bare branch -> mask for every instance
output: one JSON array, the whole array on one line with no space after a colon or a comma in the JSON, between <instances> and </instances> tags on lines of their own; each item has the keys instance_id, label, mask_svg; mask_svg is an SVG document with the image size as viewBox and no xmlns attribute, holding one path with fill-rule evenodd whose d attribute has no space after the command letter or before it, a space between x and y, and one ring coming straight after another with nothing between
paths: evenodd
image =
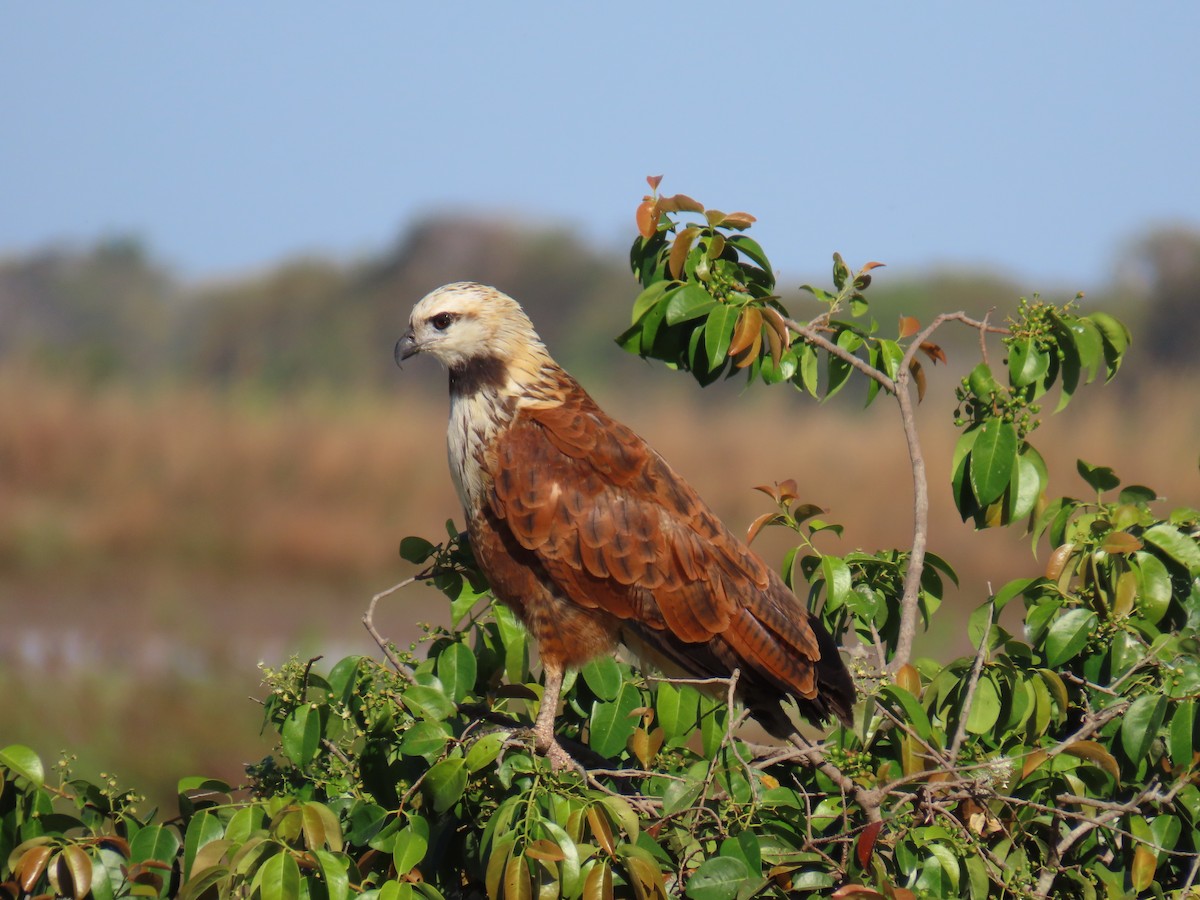
<instances>
[{"instance_id":1,"label":"bare branch","mask_svg":"<svg viewBox=\"0 0 1200 900\"><path fill-rule=\"evenodd\" d=\"M376 629L373 619L376 607L380 600L404 588L418 580L423 580L431 575L431 570L427 569L385 590L374 595L362 620L365 628L398 674L411 681L413 672L399 660L389 643Z\"/></svg>"}]
</instances>

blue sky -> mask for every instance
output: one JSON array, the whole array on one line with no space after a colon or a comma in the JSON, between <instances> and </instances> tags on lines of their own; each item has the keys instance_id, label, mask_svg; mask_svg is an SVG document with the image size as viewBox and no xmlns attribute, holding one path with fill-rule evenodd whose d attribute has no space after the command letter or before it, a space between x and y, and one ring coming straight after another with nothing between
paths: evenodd
<instances>
[{"instance_id":1,"label":"blue sky","mask_svg":"<svg viewBox=\"0 0 1200 900\"><path fill-rule=\"evenodd\" d=\"M647 174L665 173L664 191L689 193L712 207L745 209L760 217L754 231L788 281L826 270L829 253L839 249L854 263L876 258L902 269L979 265L1016 274L1026 287L1087 287L1107 280L1126 241L1155 223L1200 224L1200 3L740 3L353 3L260 2L109 3L7 3L0 12L0 256L54 242L85 243L105 234L135 234L182 276L203 277L248 271L308 250L348 257L385 249L414 218L431 212L474 211L570 225L604 246L625 246Z\"/></svg>"}]
</instances>

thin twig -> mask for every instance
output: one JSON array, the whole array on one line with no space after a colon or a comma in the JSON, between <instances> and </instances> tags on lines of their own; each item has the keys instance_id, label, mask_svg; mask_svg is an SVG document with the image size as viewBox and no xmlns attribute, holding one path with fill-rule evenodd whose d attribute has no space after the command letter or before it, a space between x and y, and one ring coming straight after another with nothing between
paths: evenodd
<instances>
[{"instance_id":1,"label":"thin twig","mask_svg":"<svg viewBox=\"0 0 1200 900\"><path fill-rule=\"evenodd\" d=\"M418 580L423 580L430 576L430 570L425 570L402 581L385 590L374 595L362 619L364 625L370 635L379 647L398 674L411 681L412 677L411 669L402 663L393 650L390 643L376 629L373 618L377 604L382 599L404 588Z\"/></svg>"},{"instance_id":2,"label":"thin twig","mask_svg":"<svg viewBox=\"0 0 1200 900\"><path fill-rule=\"evenodd\" d=\"M962 743L965 738L967 722L981 674L984 660L987 652L995 611L994 603L989 603L987 621L979 645L968 684L966 693L959 716L959 720L949 750L949 761L952 766L956 762Z\"/></svg>"}]
</instances>

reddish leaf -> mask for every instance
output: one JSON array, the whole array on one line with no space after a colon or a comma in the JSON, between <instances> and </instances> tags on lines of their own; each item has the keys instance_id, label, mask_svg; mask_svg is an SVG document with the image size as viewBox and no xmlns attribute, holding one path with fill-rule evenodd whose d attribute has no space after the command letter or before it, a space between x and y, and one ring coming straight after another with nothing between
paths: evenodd
<instances>
[{"instance_id":1,"label":"reddish leaf","mask_svg":"<svg viewBox=\"0 0 1200 900\"><path fill-rule=\"evenodd\" d=\"M946 355L940 346L934 343L926 341L920 344L920 348L935 364L939 363L946 364L948 361Z\"/></svg>"},{"instance_id":2,"label":"reddish leaf","mask_svg":"<svg viewBox=\"0 0 1200 900\"><path fill-rule=\"evenodd\" d=\"M834 900L886 900L886 896L866 886L854 884L848 884L842 886L829 896ZM877 826L882 823L872 823Z\"/></svg>"},{"instance_id":3,"label":"reddish leaf","mask_svg":"<svg viewBox=\"0 0 1200 900\"><path fill-rule=\"evenodd\" d=\"M766 485L758 485L752 489L762 492L777 502L779 501L778 486L773 487Z\"/></svg>"},{"instance_id":4,"label":"reddish leaf","mask_svg":"<svg viewBox=\"0 0 1200 900\"><path fill-rule=\"evenodd\" d=\"M636 221L638 230L643 238L649 239L656 233L659 215L657 202L647 197L638 207L636 213Z\"/></svg>"},{"instance_id":5,"label":"reddish leaf","mask_svg":"<svg viewBox=\"0 0 1200 900\"><path fill-rule=\"evenodd\" d=\"M866 263L861 267L860 272L869 272L875 268L884 267L886 264L876 261Z\"/></svg>"},{"instance_id":6,"label":"reddish leaf","mask_svg":"<svg viewBox=\"0 0 1200 900\"><path fill-rule=\"evenodd\" d=\"M740 316L734 330L728 350L729 355L735 356L756 346L761 346L762 316L758 309L751 307L744 310ZM757 354L747 354L747 362L741 362L738 366L743 366Z\"/></svg>"},{"instance_id":7,"label":"reddish leaf","mask_svg":"<svg viewBox=\"0 0 1200 900\"><path fill-rule=\"evenodd\" d=\"M53 847L43 844L37 846L33 846L22 854L13 868L13 875L23 892L32 893L34 887L44 872L53 853Z\"/></svg>"},{"instance_id":8,"label":"reddish leaf","mask_svg":"<svg viewBox=\"0 0 1200 900\"><path fill-rule=\"evenodd\" d=\"M764 307L762 311L766 324L777 334L784 348L790 347L791 342L789 332L781 314L773 308L769 307Z\"/></svg>"},{"instance_id":9,"label":"reddish leaf","mask_svg":"<svg viewBox=\"0 0 1200 900\"><path fill-rule=\"evenodd\" d=\"M782 520L778 513L764 513L755 519L748 528L746 542L747 544L751 544L761 530L767 524Z\"/></svg>"},{"instance_id":10,"label":"reddish leaf","mask_svg":"<svg viewBox=\"0 0 1200 900\"><path fill-rule=\"evenodd\" d=\"M790 478L778 483L780 494L780 500L783 502L790 502L798 497L798 486L796 480Z\"/></svg>"},{"instance_id":11,"label":"reddish leaf","mask_svg":"<svg viewBox=\"0 0 1200 900\"><path fill-rule=\"evenodd\" d=\"M678 233L673 243L668 260L668 272L672 278L679 279L683 273L686 260L693 243L699 232L699 228L695 226L688 226Z\"/></svg>"},{"instance_id":12,"label":"reddish leaf","mask_svg":"<svg viewBox=\"0 0 1200 900\"><path fill-rule=\"evenodd\" d=\"M656 191L664 175L657 175L655 176L647 176L646 180L652 191Z\"/></svg>"},{"instance_id":13,"label":"reddish leaf","mask_svg":"<svg viewBox=\"0 0 1200 900\"><path fill-rule=\"evenodd\" d=\"M904 338L917 333L920 329L919 321L915 317L909 316L901 316L899 320L899 338Z\"/></svg>"},{"instance_id":14,"label":"reddish leaf","mask_svg":"<svg viewBox=\"0 0 1200 900\"><path fill-rule=\"evenodd\" d=\"M676 209L685 212L703 213L704 209L703 205L688 195L677 193L671 199Z\"/></svg>"},{"instance_id":15,"label":"reddish leaf","mask_svg":"<svg viewBox=\"0 0 1200 900\"><path fill-rule=\"evenodd\" d=\"M1039 749L1028 755L1025 759L1022 770L1021 780L1024 780L1044 762L1048 759L1048 753L1044 750Z\"/></svg>"},{"instance_id":16,"label":"reddish leaf","mask_svg":"<svg viewBox=\"0 0 1200 900\"><path fill-rule=\"evenodd\" d=\"M856 847L856 855L861 868L867 868L880 831L883 825L882 820L870 823L865 827L858 840Z\"/></svg>"},{"instance_id":17,"label":"reddish leaf","mask_svg":"<svg viewBox=\"0 0 1200 900\"><path fill-rule=\"evenodd\" d=\"M1143 548L1143 541L1128 532L1118 531L1110 534L1106 537L1102 545L1104 551L1111 554L1130 554Z\"/></svg>"},{"instance_id":18,"label":"reddish leaf","mask_svg":"<svg viewBox=\"0 0 1200 900\"><path fill-rule=\"evenodd\" d=\"M741 230L748 228L756 221L756 217L746 212L735 212L723 217L719 224Z\"/></svg>"},{"instance_id":19,"label":"reddish leaf","mask_svg":"<svg viewBox=\"0 0 1200 900\"><path fill-rule=\"evenodd\" d=\"M909 370L917 387L918 397L918 402L923 401L927 385L926 378L920 363L915 358L910 360L909 366Z\"/></svg>"},{"instance_id":20,"label":"reddish leaf","mask_svg":"<svg viewBox=\"0 0 1200 900\"><path fill-rule=\"evenodd\" d=\"M1134 852L1134 857L1131 869L1131 879L1133 886L1139 893L1148 889L1153 882L1157 863L1157 858L1155 853L1144 845L1139 845Z\"/></svg>"}]
</instances>

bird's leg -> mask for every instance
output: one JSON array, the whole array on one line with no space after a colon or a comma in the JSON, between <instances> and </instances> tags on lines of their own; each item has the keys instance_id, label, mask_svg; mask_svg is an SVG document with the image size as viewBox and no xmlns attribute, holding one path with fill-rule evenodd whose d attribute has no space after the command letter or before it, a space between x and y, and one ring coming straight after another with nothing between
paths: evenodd
<instances>
[{"instance_id":1,"label":"bird's leg","mask_svg":"<svg viewBox=\"0 0 1200 900\"><path fill-rule=\"evenodd\" d=\"M564 674L563 667L543 660L544 688L538 715L533 728L536 749L548 757L555 772L569 768L579 769L579 764L563 749L554 736L554 727Z\"/></svg>"}]
</instances>

